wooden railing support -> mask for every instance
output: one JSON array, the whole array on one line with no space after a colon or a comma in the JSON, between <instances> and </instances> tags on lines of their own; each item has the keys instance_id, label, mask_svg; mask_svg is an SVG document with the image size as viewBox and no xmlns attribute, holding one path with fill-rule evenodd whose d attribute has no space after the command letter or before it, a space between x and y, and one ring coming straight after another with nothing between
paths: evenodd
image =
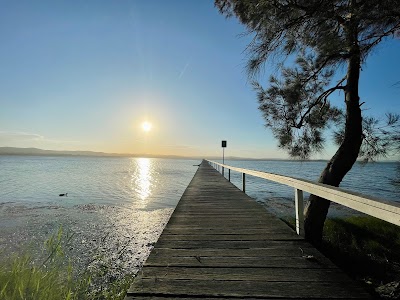
<instances>
[{"instance_id":1,"label":"wooden railing support","mask_svg":"<svg viewBox=\"0 0 400 300\"><path fill-rule=\"evenodd\" d=\"M295 188L295 201L296 221L296 231L298 235L304 236L304 210L303 195L303 191Z\"/></svg>"},{"instance_id":2,"label":"wooden railing support","mask_svg":"<svg viewBox=\"0 0 400 300\"><path fill-rule=\"evenodd\" d=\"M245 186L246 188L245 179L245 173L242 173L242 184L243 188L242 189L244 193L245 191Z\"/></svg>"},{"instance_id":3,"label":"wooden railing support","mask_svg":"<svg viewBox=\"0 0 400 300\"><path fill-rule=\"evenodd\" d=\"M231 172L230 171L232 170L228 169L228 179L230 183L230 174Z\"/></svg>"}]
</instances>

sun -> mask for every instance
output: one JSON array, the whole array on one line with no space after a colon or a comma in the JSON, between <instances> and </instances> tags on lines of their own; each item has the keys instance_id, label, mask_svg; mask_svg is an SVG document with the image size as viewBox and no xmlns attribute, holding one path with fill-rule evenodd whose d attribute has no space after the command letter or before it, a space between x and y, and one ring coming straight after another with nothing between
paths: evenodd
<instances>
[{"instance_id":1,"label":"sun","mask_svg":"<svg viewBox=\"0 0 400 300\"><path fill-rule=\"evenodd\" d=\"M149 132L152 128L152 124L150 122L144 121L146 122L143 122L141 126L142 126L142 128L145 132Z\"/></svg>"}]
</instances>

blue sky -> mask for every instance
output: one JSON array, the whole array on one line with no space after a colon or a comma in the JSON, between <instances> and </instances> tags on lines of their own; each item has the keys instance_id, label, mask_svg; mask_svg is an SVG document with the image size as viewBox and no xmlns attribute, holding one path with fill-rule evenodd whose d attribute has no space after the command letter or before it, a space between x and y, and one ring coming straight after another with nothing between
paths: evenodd
<instances>
[{"instance_id":1,"label":"blue sky","mask_svg":"<svg viewBox=\"0 0 400 300\"><path fill-rule=\"evenodd\" d=\"M243 52L250 37L238 37L245 29L234 19L226 19L213 7L213 1L122 1L0 1L0 146L32 147L60 150L88 150L110 152L191 155L221 155L220 140L228 140L227 155L247 157L287 158L286 154L278 149L270 131L263 126L263 120L257 108L257 102L244 70L246 56ZM374 53L363 68L360 85L360 96L368 113L380 117L387 112L400 112L400 88L392 85L400 79L399 40L384 43ZM334 147L328 143L325 151L314 158L329 158L334 152ZM153 124L151 132L144 132L140 125L147 120ZM342 106L342 96L337 96L333 101Z\"/></svg>"}]
</instances>

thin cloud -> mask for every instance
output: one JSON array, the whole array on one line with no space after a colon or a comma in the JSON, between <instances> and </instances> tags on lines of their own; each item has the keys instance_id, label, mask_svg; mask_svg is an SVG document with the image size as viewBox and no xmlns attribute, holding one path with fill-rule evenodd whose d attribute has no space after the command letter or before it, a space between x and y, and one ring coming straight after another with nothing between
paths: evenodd
<instances>
[{"instance_id":1,"label":"thin cloud","mask_svg":"<svg viewBox=\"0 0 400 300\"><path fill-rule=\"evenodd\" d=\"M4 131L0 131L0 141L42 141L45 139L43 135L32 133L20 132Z\"/></svg>"},{"instance_id":2,"label":"thin cloud","mask_svg":"<svg viewBox=\"0 0 400 300\"><path fill-rule=\"evenodd\" d=\"M178 79L181 79L184 74L189 66L189 63L186 63L184 67L181 71L178 77Z\"/></svg>"},{"instance_id":3,"label":"thin cloud","mask_svg":"<svg viewBox=\"0 0 400 300\"><path fill-rule=\"evenodd\" d=\"M54 139L46 138L45 136L35 133L31 133L15 131L0 131L0 142L2 143L17 142L43 142L56 144L75 143L79 143L79 141L71 140Z\"/></svg>"}]
</instances>

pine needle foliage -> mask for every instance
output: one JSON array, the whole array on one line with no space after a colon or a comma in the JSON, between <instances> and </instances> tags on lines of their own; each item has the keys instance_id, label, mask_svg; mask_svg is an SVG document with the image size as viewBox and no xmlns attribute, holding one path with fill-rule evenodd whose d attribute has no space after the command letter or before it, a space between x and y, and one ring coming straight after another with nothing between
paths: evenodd
<instances>
[{"instance_id":1,"label":"pine needle foliage","mask_svg":"<svg viewBox=\"0 0 400 300\"><path fill-rule=\"evenodd\" d=\"M274 135L279 143L279 147L285 150L293 157L302 159L306 159L313 153L322 151L325 140L323 134L324 130L331 124L340 120L341 111L332 106L327 98L328 93L324 93L324 88L328 85L333 74L333 70L329 69L316 74L316 63L315 58L311 55L298 57L296 62L298 67L292 68L282 68L282 79L272 76L269 81L270 85L268 89L264 89L258 82L254 81L253 86L257 93L257 97L259 104L259 108L263 115L266 127L271 128Z\"/></svg>"},{"instance_id":2,"label":"pine needle foliage","mask_svg":"<svg viewBox=\"0 0 400 300\"><path fill-rule=\"evenodd\" d=\"M377 45L389 38L398 38L400 31L400 7L396 1L388 0L215 0L215 5L225 17L236 17L246 28L249 35L253 37L246 49L248 55L247 72L252 80L258 75L267 61L276 64L278 75L270 78L267 89L259 82L252 83L258 95L259 107L266 122L267 127L271 128L281 147L293 157L305 159L313 153L321 151L324 145L323 133L331 123L341 119L339 110L331 105L329 98L333 93L343 91L344 101L342 132L337 134L335 139L341 143L321 174L318 182L338 187L360 155L366 160L385 155L390 148L389 143L398 143L398 136L385 133L384 129L380 131L382 139L376 139L374 134L370 135L378 126L374 119L362 117L359 90L360 69ZM324 223L330 206L330 201L311 194L305 210L305 219L304 226L306 239L317 245L321 243ZM286 68L287 61L291 62L294 58L295 62ZM338 80L332 83L334 74Z\"/></svg>"},{"instance_id":3,"label":"pine needle foliage","mask_svg":"<svg viewBox=\"0 0 400 300\"><path fill-rule=\"evenodd\" d=\"M373 0L332 0L328 1L314 0L260 0L256 1L240 0L215 0L215 5L224 16L229 17L236 16L245 27L253 39L246 49L248 55L247 72L252 79L266 127L270 128L277 139L280 147L288 152L291 157L305 159L322 150L324 145L323 131L333 122L344 121L340 126L344 128L345 118L339 118L339 109L331 106L328 98L333 92L348 89L347 74L333 84L331 78L342 67L348 66L350 58L357 57L359 69L376 46L387 38L399 36L400 30L400 6L390 0L377 1ZM365 130L363 134L363 148L360 152L360 157L367 160L386 155L384 148L394 141L387 139L378 145L373 145L374 140L367 135L375 119L367 117L364 122ZM276 62L278 67L278 75L270 78L266 88L254 79L267 61ZM286 59L295 56L294 67L284 67ZM339 135L335 136L335 141L343 141Z\"/></svg>"},{"instance_id":4,"label":"pine needle foliage","mask_svg":"<svg viewBox=\"0 0 400 300\"><path fill-rule=\"evenodd\" d=\"M400 155L400 115L393 113L386 113L384 118L376 118L367 116L363 118L363 142L359 154L361 161L365 163L372 161L374 161L379 158L384 158L390 155ZM339 116L339 127L334 131L333 136L335 142L338 146L342 143L344 136L343 120L344 116L341 112Z\"/></svg>"}]
</instances>

